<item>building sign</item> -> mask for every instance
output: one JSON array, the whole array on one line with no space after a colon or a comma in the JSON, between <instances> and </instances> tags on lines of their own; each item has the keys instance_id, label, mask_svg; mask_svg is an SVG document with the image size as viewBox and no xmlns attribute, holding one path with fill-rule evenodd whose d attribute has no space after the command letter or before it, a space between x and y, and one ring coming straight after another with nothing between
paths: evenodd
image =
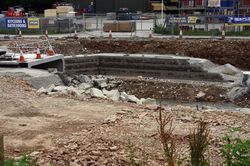
<instances>
[{"instance_id":1,"label":"building sign","mask_svg":"<svg viewBox=\"0 0 250 166\"><path fill-rule=\"evenodd\" d=\"M27 24L27 19L25 18L6 18L6 28L14 28L27 29L28 25Z\"/></svg>"},{"instance_id":2,"label":"building sign","mask_svg":"<svg viewBox=\"0 0 250 166\"><path fill-rule=\"evenodd\" d=\"M208 7L214 8L219 7L221 7L221 0L208 0Z\"/></svg>"},{"instance_id":3,"label":"building sign","mask_svg":"<svg viewBox=\"0 0 250 166\"><path fill-rule=\"evenodd\" d=\"M189 16L187 17L175 17L169 18L169 23L182 24L193 24L197 23L198 18L194 16Z\"/></svg>"},{"instance_id":4,"label":"building sign","mask_svg":"<svg viewBox=\"0 0 250 166\"><path fill-rule=\"evenodd\" d=\"M39 29L40 28L39 19L40 18L28 18L28 29Z\"/></svg>"},{"instance_id":5,"label":"building sign","mask_svg":"<svg viewBox=\"0 0 250 166\"><path fill-rule=\"evenodd\" d=\"M227 22L229 24L250 24L250 17L228 17Z\"/></svg>"},{"instance_id":6,"label":"building sign","mask_svg":"<svg viewBox=\"0 0 250 166\"><path fill-rule=\"evenodd\" d=\"M197 17L193 16L189 16L188 19L188 24L196 24L198 19Z\"/></svg>"},{"instance_id":7,"label":"building sign","mask_svg":"<svg viewBox=\"0 0 250 166\"><path fill-rule=\"evenodd\" d=\"M169 23L182 24L186 24L187 22L187 17L172 17L170 18L169 19Z\"/></svg>"}]
</instances>

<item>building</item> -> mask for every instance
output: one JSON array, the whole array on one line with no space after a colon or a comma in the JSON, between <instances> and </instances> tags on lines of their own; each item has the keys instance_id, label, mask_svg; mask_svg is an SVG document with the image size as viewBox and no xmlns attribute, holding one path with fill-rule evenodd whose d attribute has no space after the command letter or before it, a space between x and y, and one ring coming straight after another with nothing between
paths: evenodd
<instances>
[{"instance_id":1,"label":"building","mask_svg":"<svg viewBox=\"0 0 250 166\"><path fill-rule=\"evenodd\" d=\"M78 0L71 0L74 6L77 11L84 8L88 8L91 4L93 7L93 12L96 13L102 13L115 12L119 10L119 8L128 8L130 11L135 12L140 11L145 12L149 11L149 0L86 0L82 1Z\"/></svg>"},{"instance_id":2,"label":"building","mask_svg":"<svg viewBox=\"0 0 250 166\"><path fill-rule=\"evenodd\" d=\"M250 13L250 0L180 0L180 5L178 8L179 12L181 15L190 14L205 15L203 14L212 15L214 14L219 15L239 15L248 16ZM218 6L217 7L213 6L211 2L213 2L216 1L218 2Z\"/></svg>"},{"instance_id":3,"label":"building","mask_svg":"<svg viewBox=\"0 0 250 166\"><path fill-rule=\"evenodd\" d=\"M250 0L163 0L164 4L164 10L166 14L173 14L186 15L191 14L200 15L210 15L214 14L219 15L239 15L250 16ZM67 0L73 3L76 10L77 11L84 8L87 9L92 5L92 12L97 13L103 13L114 12L122 8L128 8L130 11L135 12L139 11L146 12L153 11L157 12L161 11L161 0L83 0ZM216 3L219 5L216 7L211 7L212 3Z\"/></svg>"}]
</instances>

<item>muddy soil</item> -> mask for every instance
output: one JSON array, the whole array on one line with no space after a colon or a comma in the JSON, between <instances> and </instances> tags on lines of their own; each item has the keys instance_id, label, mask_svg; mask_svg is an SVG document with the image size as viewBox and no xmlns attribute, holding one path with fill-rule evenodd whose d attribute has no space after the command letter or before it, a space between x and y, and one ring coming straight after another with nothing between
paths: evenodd
<instances>
[{"instance_id":1,"label":"muddy soil","mask_svg":"<svg viewBox=\"0 0 250 166\"><path fill-rule=\"evenodd\" d=\"M169 80L162 80L164 79L158 80L135 79L127 78L123 78L121 83L118 87L119 91L124 91L130 94L133 94L140 98L149 98L147 97L154 98L160 100L174 100L192 102L197 101L196 96L199 92L201 92L205 93L205 96L199 99L200 101L213 102L226 102L226 99L222 96L226 96L227 88L222 86L221 87L222 83L215 83L211 84L204 82L187 80L186 82L181 82L178 80L173 80L175 79Z\"/></svg>"},{"instance_id":2,"label":"muddy soil","mask_svg":"<svg viewBox=\"0 0 250 166\"><path fill-rule=\"evenodd\" d=\"M76 40L72 39L60 39L53 43L57 51L66 55L73 55L87 53L143 53L166 54L175 54L208 59L218 64L224 64L229 63L242 69L250 70L250 46L250 40L216 40L204 39L182 40L170 39L138 40L112 40L102 39L104 40L96 39L80 39Z\"/></svg>"},{"instance_id":3,"label":"muddy soil","mask_svg":"<svg viewBox=\"0 0 250 166\"><path fill-rule=\"evenodd\" d=\"M29 85L24 81L20 81L10 77L0 77L0 130L5 136L5 151L7 157L19 156L25 152L31 152L32 158L42 165L49 164L49 161L53 161L54 165L61 165L65 161L75 164L82 165L127 165L129 152L128 147L128 140L131 140L136 155L140 156L144 153L149 156L148 162L153 166L163 165L163 155L158 133L157 131L158 127L156 120L158 113L155 106L141 106L134 104L95 99L78 100L67 97L43 96L38 96ZM178 152L182 157L188 156L187 137L191 129L197 126L197 122L202 118L209 123L209 156L213 163L217 164L223 160L219 154L219 149L222 143L222 138L229 128L234 127L240 127L241 131L239 133L240 137L245 139L250 137L250 114L218 110L213 108L209 108L199 111L191 107L176 105L177 106L165 107L165 112L173 117L174 134L176 141Z\"/></svg>"}]
</instances>

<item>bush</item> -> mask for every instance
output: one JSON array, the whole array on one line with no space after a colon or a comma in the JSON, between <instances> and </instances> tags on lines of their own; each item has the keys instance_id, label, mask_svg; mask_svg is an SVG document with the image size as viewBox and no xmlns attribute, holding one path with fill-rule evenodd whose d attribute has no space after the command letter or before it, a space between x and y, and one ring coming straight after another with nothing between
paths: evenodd
<instances>
[{"instance_id":1,"label":"bush","mask_svg":"<svg viewBox=\"0 0 250 166\"><path fill-rule=\"evenodd\" d=\"M225 143L220 150L221 150L222 155L225 159L224 164L228 166L249 166L250 164L250 139L244 141L239 138L234 136L235 132L240 131L240 129L238 128L231 128L229 131L229 133L225 135L224 139Z\"/></svg>"},{"instance_id":2,"label":"bush","mask_svg":"<svg viewBox=\"0 0 250 166\"><path fill-rule=\"evenodd\" d=\"M154 29L154 33L163 34L170 34L170 32L166 29L168 28L166 28L162 25L157 25Z\"/></svg>"},{"instance_id":3,"label":"bush","mask_svg":"<svg viewBox=\"0 0 250 166\"><path fill-rule=\"evenodd\" d=\"M209 132L207 128L207 123L200 121L196 130L195 130L190 134L188 138L190 150L190 162L192 166L207 166L209 165L209 161L205 159L205 153L208 147L209 141L208 143L208 138Z\"/></svg>"},{"instance_id":4,"label":"bush","mask_svg":"<svg viewBox=\"0 0 250 166\"><path fill-rule=\"evenodd\" d=\"M35 166L35 163L31 161L31 159L29 155L25 154L20 158L22 159L16 160L5 160L4 165L7 166Z\"/></svg>"},{"instance_id":5,"label":"bush","mask_svg":"<svg viewBox=\"0 0 250 166\"><path fill-rule=\"evenodd\" d=\"M160 140L163 148L164 157L167 165L170 166L174 166L178 157L177 155L175 138L173 134L173 127L172 125L173 121L171 115L164 114L162 111L165 110L161 107L158 108L159 114L159 118L158 116L157 122L159 126L158 132L160 136ZM167 125L169 125L168 129L167 126Z\"/></svg>"},{"instance_id":6,"label":"bush","mask_svg":"<svg viewBox=\"0 0 250 166\"><path fill-rule=\"evenodd\" d=\"M141 159L138 158L135 154L135 150L134 146L129 138L128 142L128 146L129 158L128 166L149 166L148 161L148 156L143 150L143 153Z\"/></svg>"}]
</instances>

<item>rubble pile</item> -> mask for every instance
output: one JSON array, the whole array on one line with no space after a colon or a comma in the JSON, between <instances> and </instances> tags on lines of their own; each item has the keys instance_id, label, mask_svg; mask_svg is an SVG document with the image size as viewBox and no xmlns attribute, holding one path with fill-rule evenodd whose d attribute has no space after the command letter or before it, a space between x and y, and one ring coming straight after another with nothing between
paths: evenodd
<instances>
[{"instance_id":1,"label":"rubble pile","mask_svg":"<svg viewBox=\"0 0 250 166\"><path fill-rule=\"evenodd\" d=\"M109 78L101 75L95 76L91 76L80 74L82 75L76 75L72 77L68 76L62 76L63 82L64 82L66 86L62 86L62 85L57 86L53 84L47 87L46 88L42 87L37 91L38 94L55 95L71 95L81 99L94 98L99 98L106 99L114 101L118 101L129 102L138 104L151 105L156 105L156 100L151 98L138 98L134 95L130 95L128 94L124 91L120 91L116 89L122 82L122 80L119 80L112 77Z\"/></svg>"},{"instance_id":2,"label":"rubble pile","mask_svg":"<svg viewBox=\"0 0 250 166\"><path fill-rule=\"evenodd\" d=\"M105 100L127 102L145 105L157 105L160 101L173 100L181 102L201 102L224 103L233 103L242 107L249 107L250 102L249 97L249 88L236 84L232 84L232 86L217 82L212 83L208 82L192 81L185 81L160 79L144 77L138 77L134 78L126 77L118 77L98 75L85 75L81 74L72 76L65 75L61 76L62 80L65 85L56 85L52 84L47 87L42 87L36 92L41 95L41 94L61 96L70 96L82 100L88 100L91 98L107 99Z\"/></svg>"}]
</instances>

